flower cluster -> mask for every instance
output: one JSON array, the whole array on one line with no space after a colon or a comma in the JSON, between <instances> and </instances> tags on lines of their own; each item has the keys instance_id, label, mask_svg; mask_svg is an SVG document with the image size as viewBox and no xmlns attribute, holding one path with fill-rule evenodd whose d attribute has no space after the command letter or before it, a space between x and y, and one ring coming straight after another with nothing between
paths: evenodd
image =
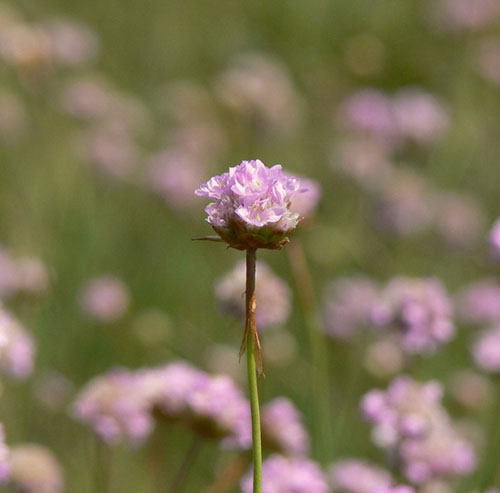
<instances>
[{"instance_id":1,"label":"flower cluster","mask_svg":"<svg viewBox=\"0 0 500 493\"><path fill-rule=\"evenodd\" d=\"M224 449L248 449L251 445L251 428L250 405L238 386L227 375L211 375L183 361L176 361L160 367L140 369L134 372L116 369L89 382L76 399L73 408L74 418L89 425L105 442L112 443L122 440L137 444L153 430L155 420L162 420L189 428L204 438L217 440ZM290 456L305 455L309 447L309 439L299 412L287 398L276 398L262 409L262 432L264 445L271 450Z\"/></svg>"},{"instance_id":2,"label":"flower cluster","mask_svg":"<svg viewBox=\"0 0 500 493\"><path fill-rule=\"evenodd\" d=\"M414 279L410 278L399 277L390 281L372 311L372 321L378 326L392 329L401 335L403 348L410 354L421 353L431 353L436 350L438 346L450 340L455 335L455 326L452 319L453 313L452 304L441 281L435 278Z\"/></svg>"},{"instance_id":3,"label":"flower cluster","mask_svg":"<svg viewBox=\"0 0 500 493\"><path fill-rule=\"evenodd\" d=\"M262 473L263 478L262 483L262 493L288 492L307 493L327 493L329 489L327 481L319 466L314 462L308 459L298 458L286 458L280 455L274 454L264 461ZM244 493L251 493L253 490L253 478L251 473L248 473L241 482L241 488Z\"/></svg>"},{"instance_id":4,"label":"flower cluster","mask_svg":"<svg viewBox=\"0 0 500 493\"><path fill-rule=\"evenodd\" d=\"M74 417L80 421L87 424L106 442L112 443L125 439L134 443L139 442L147 436L153 427L153 421L141 392L141 380L133 373L120 369L112 371L105 375L96 377L85 386L75 401L73 408Z\"/></svg>"},{"instance_id":5,"label":"flower cluster","mask_svg":"<svg viewBox=\"0 0 500 493\"><path fill-rule=\"evenodd\" d=\"M0 305L0 371L14 378L25 378L31 373L33 366L35 347L32 337L8 311Z\"/></svg>"},{"instance_id":6,"label":"flower cluster","mask_svg":"<svg viewBox=\"0 0 500 493\"><path fill-rule=\"evenodd\" d=\"M423 384L418 383L407 377L399 377L391 383L387 391L373 390L364 396L361 406L365 418L375 426L373 436L376 443L391 452L401 463L403 472L409 481L416 484L424 484L435 479L451 480L472 472L475 466L476 457L471 444L460 435L441 403L442 393L441 385L434 381Z\"/></svg>"},{"instance_id":7,"label":"flower cluster","mask_svg":"<svg viewBox=\"0 0 500 493\"><path fill-rule=\"evenodd\" d=\"M275 165L269 169L259 160L243 161L239 166L229 168L228 172L212 178L195 191L196 195L214 200L205 209L208 215L207 220L224 241L234 248L242 250L250 248L260 248L279 249L288 241L287 237L299 223L300 215L290 210L290 202L296 194L301 192L299 179L288 177L283 173L281 165Z\"/></svg>"},{"instance_id":8,"label":"flower cluster","mask_svg":"<svg viewBox=\"0 0 500 493\"><path fill-rule=\"evenodd\" d=\"M275 274L266 263L258 261L256 267L256 294L257 298L256 319L259 329L285 324L291 310L291 291L285 282ZM245 290L246 270L245 261L237 262L233 269L216 283L215 290L216 296L221 306L224 310L241 318L245 316L245 307L243 294Z\"/></svg>"}]
</instances>

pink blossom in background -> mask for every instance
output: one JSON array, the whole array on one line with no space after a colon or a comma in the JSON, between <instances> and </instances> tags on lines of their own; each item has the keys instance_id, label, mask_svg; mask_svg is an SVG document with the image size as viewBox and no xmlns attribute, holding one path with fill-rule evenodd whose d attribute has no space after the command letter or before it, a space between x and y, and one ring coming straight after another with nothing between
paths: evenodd
<instances>
[{"instance_id":1,"label":"pink blossom in background","mask_svg":"<svg viewBox=\"0 0 500 493\"><path fill-rule=\"evenodd\" d=\"M360 137L347 139L342 141L333 148L330 160L332 169L337 170L343 174L351 178L359 185L368 189L378 189L384 185L390 178L392 173L391 155L391 149L385 144L375 139L369 138L361 138Z\"/></svg>"},{"instance_id":2,"label":"pink blossom in background","mask_svg":"<svg viewBox=\"0 0 500 493\"><path fill-rule=\"evenodd\" d=\"M477 51L474 57L474 65L481 76L486 80L499 87L500 87L500 37L490 37L480 41L477 47Z\"/></svg>"},{"instance_id":3,"label":"pink blossom in background","mask_svg":"<svg viewBox=\"0 0 500 493\"><path fill-rule=\"evenodd\" d=\"M227 146L227 139L225 133L225 129L219 120L212 96L206 88L196 82L189 80L178 80L168 84L163 91L161 104L168 119L172 121L172 127L169 132L168 140L170 145L192 155L205 162L217 161Z\"/></svg>"},{"instance_id":4,"label":"pink blossom in background","mask_svg":"<svg viewBox=\"0 0 500 493\"><path fill-rule=\"evenodd\" d=\"M279 397L266 404L262 409L261 414L262 438L265 445L271 449L284 455L298 456L303 456L307 454L309 450L309 437L303 423L303 418L301 414L292 402L288 399L284 397Z\"/></svg>"},{"instance_id":5,"label":"pink blossom in background","mask_svg":"<svg viewBox=\"0 0 500 493\"><path fill-rule=\"evenodd\" d=\"M24 293L35 295L39 295L48 291L50 284L49 272L43 262L37 258L31 257L23 257L18 259L17 266L18 290Z\"/></svg>"},{"instance_id":6,"label":"pink blossom in background","mask_svg":"<svg viewBox=\"0 0 500 493\"><path fill-rule=\"evenodd\" d=\"M397 486L380 489L373 491L373 493L415 493L415 491L413 487L403 485L399 485Z\"/></svg>"},{"instance_id":7,"label":"pink blossom in background","mask_svg":"<svg viewBox=\"0 0 500 493\"><path fill-rule=\"evenodd\" d=\"M311 460L299 458L287 458L274 454L267 458L263 464L263 470L262 493L292 492L297 493L327 493L329 490L326 479L318 464ZM247 473L240 483L243 493L251 493L253 490L253 477L251 473Z\"/></svg>"},{"instance_id":8,"label":"pink blossom in background","mask_svg":"<svg viewBox=\"0 0 500 493\"><path fill-rule=\"evenodd\" d=\"M285 324L290 314L291 308L291 291L285 281L278 277L266 263L258 261L256 268L256 286L257 300L256 319L259 329ZM216 282L215 289L216 298L223 310L243 319L245 313L245 304L243 294L245 290L246 268L245 261L239 261L230 272Z\"/></svg>"},{"instance_id":9,"label":"pink blossom in background","mask_svg":"<svg viewBox=\"0 0 500 493\"><path fill-rule=\"evenodd\" d=\"M398 446L403 439L413 437L423 437L432 432L434 422L444 419L446 413L441 404L442 394L442 386L436 380L422 384L413 380L409 377L401 376L392 381L387 391L373 390L367 393L363 398L361 405L361 409L366 419L375 426L373 434L373 438L377 445L385 448Z\"/></svg>"},{"instance_id":10,"label":"pink blossom in background","mask_svg":"<svg viewBox=\"0 0 500 493\"><path fill-rule=\"evenodd\" d=\"M389 233L404 236L411 236L422 232L432 224L433 211L429 187L427 182L419 175L405 170L391 175L390 179L382 185L380 189L375 191L372 198L371 215L375 225L379 230Z\"/></svg>"},{"instance_id":11,"label":"pink blossom in background","mask_svg":"<svg viewBox=\"0 0 500 493\"><path fill-rule=\"evenodd\" d=\"M13 142L17 142L20 137L26 132L29 122L29 118L25 107L23 101L12 92L11 92L4 89L0 91L0 139L4 142L8 143Z\"/></svg>"},{"instance_id":12,"label":"pink blossom in background","mask_svg":"<svg viewBox=\"0 0 500 493\"><path fill-rule=\"evenodd\" d=\"M44 446L32 443L26 443L17 445L12 447L10 456L11 470L9 480L9 485L16 491L28 493L62 493L64 486L64 476L62 467L53 452Z\"/></svg>"},{"instance_id":13,"label":"pink blossom in background","mask_svg":"<svg viewBox=\"0 0 500 493\"><path fill-rule=\"evenodd\" d=\"M47 68L51 62L50 40L46 33L39 27L26 24L19 22L5 25L0 33L0 58L5 64L21 71L30 70L34 71Z\"/></svg>"},{"instance_id":14,"label":"pink blossom in background","mask_svg":"<svg viewBox=\"0 0 500 493\"><path fill-rule=\"evenodd\" d=\"M455 302L456 311L461 321L465 323L477 325L492 324L500 321L500 284L495 278L486 278L475 281L469 284L465 287L456 295Z\"/></svg>"},{"instance_id":15,"label":"pink blossom in background","mask_svg":"<svg viewBox=\"0 0 500 493\"><path fill-rule=\"evenodd\" d=\"M204 163L195 155L180 149L167 149L151 158L148 173L148 184L154 192L158 194L172 207L178 210L182 210L191 207L198 202L197 198L193 193L193 189L195 189L203 179L206 174Z\"/></svg>"},{"instance_id":16,"label":"pink blossom in background","mask_svg":"<svg viewBox=\"0 0 500 493\"><path fill-rule=\"evenodd\" d=\"M376 444L385 449L400 461L403 473L410 482L421 485L439 479L450 480L470 474L476 467L476 454L470 442L464 438L442 405L442 386L434 381L421 384L408 377L398 377L390 385L387 391L374 390L365 395L362 401L361 408L366 419L374 425L373 438Z\"/></svg>"},{"instance_id":17,"label":"pink blossom in background","mask_svg":"<svg viewBox=\"0 0 500 493\"><path fill-rule=\"evenodd\" d=\"M140 396L139 400L145 404L150 414L155 410L172 422L176 422L194 429L203 436L221 441L222 448L248 448L251 442L250 409L249 404L242 392L228 376L220 375L210 375L182 361L178 361L166 365L162 367L139 370L136 374L140 384L139 392Z\"/></svg>"},{"instance_id":18,"label":"pink blossom in background","mask_svg":"<svg viewBox=\"0 0 500 493\"><path fill-rule=\"evenodd\" d=\"M130 295L127 286L118 278L112 275L106 274L90 280L82 287L79 297L80 308L88 315L100 323L112 323L118 320L124 316L128 308L130 301Z\"/></svg>"},{"instance_id":19,"label":"pink blossom in background","mask_svg":"<svg viewBox=\"0 0 500 493\"><path fill-rule=\"evenodd\" d=\"M255 53L246 53L233 60L229 68L220 75L215 82L215 92L220 100L237 114L250 121L254 120L264 128L280 134L290 135L297 131L301 124L303 109L303 103L299 94L295 89L287 68L282 62L266 55Z\"/></svg>"},{"instance_id":20,"label":"pink blossom in background","mask_svg":"<svg viewBox=\"0 0 500 493\"><path fill-rule=\"evenodd\" d=\"M364 359L364 365L368 372L379 378L384 378L391 377L402 371L408 358L403 349L400 342L396 337L389 335L373 342L367 347Z\"/></svg>"},{"instance_id":21,"label":"pink blossom in background","mask_svg":"<svg viewBox=\"0 0 500 493\"><path fill-rule=\"evenodd\" d=\"M436 5L435 15L440 25L445 28L450 29L479 29L485 27L494 23L500 13L500 4L499 0L440 0Z\"/></svg>"},{"instance_id":22,"label":"pink blossom in background","mask_svg":"<svg viewBox=\"0 0 500 493\"><path fill-rule=\"evenodd\" d=\"M449 126L449 117L448 112L444 105L438 98L422 89L415 87L410 87L399 90L394 97L393 104L393 112L396 123L398 133L404 137L415 141L421 144L425 144L430 143L440 138L445 133Z\"/></svg>"},{"instance_id":23,"label":"pink blossom in background","mask_svg":"<svg viewBox=\"0 0 500 493\"><path fill-rule=\"evenodd\" d=\"M97 127L81 132L75 141L75 150L77 155L86 163L105 175L110 177L123 179L129 177L133 172L139 160L139 151L133 138L125 129L113 126L106 125Z\"/></svg>"},{"instance_id":24,"label":"pink blossom in background","mask_svg":"<svg viewBox=\"0 0 500 493\"><path fill-rule=\"evenodd\" d=\"M456 429L447 422L443 421L436 424L432 432L422 439L410 439L403 442L400 448L400 455L405 465L404 470L405 477L414 484L424 484L435 478L453 478L465 476L473 472L477 464L476 454L470 443L460 436Z\"/></svg>"},{"instance_id":25,"label":"pink blossom in background","mask_svg":"<svg viewBox=\"0 0 500 493\"><path fill-rule=\"evenodd\" d=\"M33 388L33 392L40 405L44 407L47 410L54 412L60 412L66 409L68 403L74 391L72 383L61 373L53 370L51 371L45 371L35 377Z\"/></svg>"},{"instance_id":26,"label":"pink blossom in background","mask_svg":"<svg viewBox=\"0 0 500 493\"><path fill-rule=\"evenodd\" d=\"M380 294L380 290L376 283L369 279L361 277L353 277L351 278L340 278L330 284L327 289L324 299L324 323L327 334L334 338L345 340L353 338L360 330L370 325L372 307L377 300Z\"/></svg>"},{"instance_id":27,"label":"pink blossom in background","mask_svg":"<svg viewBox=\"0 0 500 493\"><path fill-rule=\"evenodd\" d=\"M453 375L449 386L451 394L455 400L465 409L474 412L486 408L491 404L494 394L494 387L491 381L484 376L471 370L460 370Z\"/></svg>"},{"instance_id":28,"label":"pink blossom in background","mask_svg":"<svg viewBox=\"0 0 500 493\"><path fill-rule=\"evenodd\" d=\"M475 362L480 368L487 372L496 373L500 372L500 325L498 325L483 331L476 340L475 344L473 346L472 351Z\"/></svg>"},{"instance_id":29,"label":"pink blossom in background","mask_svg":"<svg viewBox=\"0 0 500 493\"><path fill-rule=\"evenodd\" d=\"M454 337L456 329L453 318L453 305L442 282L436 278L428 278L418 279L399 277L391 280L383 291L382 295L373 307L371 314L372 321L376 326L390 330L401 337L402 347L410 354L420 353L427 354L434 352L443 344L450 341Z\"/></svg>"},{"instance_id":30,"label":"pink blossom in background","mask_svg":"<svg viewBox=\"0 0 500 493\"><path fill-rule=\"evenodd\" d=\"M5 435L4 428L2 423L0 423L0 484L4 483L8 480L10 473L10 452L5 442Z\"/></svg>"},{"instance_id":31,"label":"pink blossom in background","mask_svg":"<svg viewBox=\"0 0 500 493\"><path fill-rule=\"evenodd\" d=\"M391 99L388 95L376 89L368 88L354 93L345 100L341 105L338 115L338 120L341 126L352 132L374 136L381 139L389 142L395 139L397 132L397 127Z\"/></svg>"},{"instance_id":32,"label":"pink blossom in background","mask_svg":"<svg viewBox=\"0 0 500 493\"><path fill-rule=\"evenodd\" d=\"M0 297L5 299L13 297L19 294L39 295L43 294L48 290L50 285L49 274L47 268L40 259L33 257L14 257L6 250L0 246Z\"/></svg>"},{"instance_id":33,"label":"pink blossom in background","mask_svg":"<svg viewBox=\"0 0 500 493\"><path fill-rule=\"evenodd\" d=\"M18 275L17 264L13 257L4 248L0 247L0 298L7 298L13 296L17 292L19 284L18 283Z\"/></svg>"},{"instance_id":34,"label":"pink blossom in background","mask_svg":"<svg viewBox=\"0 0 500 493\"><path fill-rule=\"evenodd\" d=\"M106 116L112 103L114 89L111 84L104 76L96 75L83 75L70 80L64 88L61 97L61 104L64 111L73 117L83 121L102 119Z\"/></svg>"},{"instance_id":35,"label":"pink blossom in background","mask_svg":"<svg viewBox=\"0 0 500 493\"><path fill-rule=\"evenodd\" d=\"M376 491L388 491L393 483L392 475L384 469L374 464L358 459L341 459L333 463L329 469L329 474L330 482L334 490L346 493L372 493Z\"/></svg>"},{"instance_id":36,"label":"pink blossom in background","mask_svg":"<svg viewBox=\"0 0 500 493\"><path fill-rule=\"evenodd\" d=\"M464 194L445 192L441 192L436 195L434 201L434 221L436 229L444 244L452 248L465 248L473 246L482 237L484 225L484 219L483 212L478 203L471 197Z\"/></svg>"},{"instance_id":37,"label":"pink blossom in background","mask_svg":"<svg viewBox=\"0 0 500 493\"><path fill-rule=\"evenodd\" d=\"M0 305L0 370L12 378L21 379L25 378L31 373L33 369L35 350L35 345L32 337L21 325L16 318Z\"/></svg>"},{"instance_id":38,"label":"pink blossom in background","mask_svg":"<svg viewBox=\"0 0 500 493\"><path fill-rule=\"evenodd\" d=\"M142 441L151 432L154 423L147 402L141 390L141 380L136 374L120 369L115 369L104 375L96 377L89 382L80 392L73 405L72 412L75 419L87 425L106 442L113 443L123 440L136 444Z\"/></svg>"},{"instance_id":39,"label":"pink blossom in background","mask_svg":"<svg viewBox=\"0 0 500 493\"><path fill-rule=\"evenodd\" d=\"M322 190L321 185L317 181L299 176L299 178L301 185L304 190L303 193L297 194L292 197L290 209L293 213L298 213L300 217L302 217L304 222L312 219L316 211L317 207L322 195Z\"/></svg>"},{"instance_id":40,"label":"pink blossom in background","mask_svg":"<svg viewBox=\"0 0 500 493\"><path fill-rule=\"evenodd\" d=\"M63 66L74 67L83 65L93 61L96 57L99 45L98 39L93 31L88 27L74 20L60 17L46 20L39 25L47 35L49 42L51 55L55 63L59 64Z\"/></svg>"},{"instance_id":41,"label":"pink blossom in background","mask_svg":"<svg viewBox=\"0 0 500 493\"><path fill-rule=\"evenodd\" d=\"M491 254L492 257L497 260L500 260L500 218L494 224L489 234L488 240Z\"/></svg>"}]
</instances>

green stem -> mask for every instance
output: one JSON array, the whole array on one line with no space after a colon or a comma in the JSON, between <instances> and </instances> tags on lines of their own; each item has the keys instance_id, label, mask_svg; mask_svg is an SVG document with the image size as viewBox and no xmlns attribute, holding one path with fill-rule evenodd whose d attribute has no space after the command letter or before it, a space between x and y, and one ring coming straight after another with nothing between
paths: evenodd
<instances>
[{"instance_id":1,"label":"green stem","mask_svg":"<svg viewBox=\"0 0 500 493\"><path fill-rule=\"evenodd\" d=\"M201 438L197 435L195 435L189 448L186 453L178 471L177 472L173 480L169 489L169 493L176 493L180 492L187 479L189 472L191 469L200 450L202 442Z\"/></svg>"},{"instance_id":2,"label":"green stem","mask_svg":"<svg viewBox=\"0 0 500 493\"><path fill-rule=\"evenodd\" d=\"M96 491L104 493L108 492L110 489L111 461L111 448L100 438L96 436L95 439L95 458L96 462L94 479Z\"/></svg>"},{"instance_id":3,"label":"green stem","mask_svg":"<svg viewBox=\"0 0 500 493\"><path fill-rule=\"evenodd\" d=\"M494 487L494 482L497 478L500 460L500 383L500 379L496 378L495 381L496 400L492 408L488 430L488 441L483 454L483 458L484 464L482 472L481 484L481 488Z\"/></svg>"},{"instance_id":4,"label":"green stem","mask_svg":"<svg viewBox=\"0 0 500 493\"><path fill-rule=\"evenodd\" d=\"M256 326L255 321L256 296L255 289L256 257L256 249L248 249L246 260L247 273L246 284L246 319L247 341L247 366L252 422L252 439L253 447L252 451L253 463L253 493L262 493L262 453L261 436L260 415L258 391L256 362L254 352L255 337L254 330Z\"/></svg>"},{"instance_id":5,"label":"green stem","mask_svg":"<svg viewBox=\"0 0 500 493\"><path fill-rule=\"evenodd\" d=\"M323 459L328 456L333 437L332 416L331 402L332 398L331 394L328 347L322 321L320 316L312 279L304 251L297 237L296 238L287 247L288 257L292 272L304 321L307 328L311 353L311 380L312 384L310 390L312 394L311 404L313 405L313 436L314 442Z\"/></svg>"}]
</instances>

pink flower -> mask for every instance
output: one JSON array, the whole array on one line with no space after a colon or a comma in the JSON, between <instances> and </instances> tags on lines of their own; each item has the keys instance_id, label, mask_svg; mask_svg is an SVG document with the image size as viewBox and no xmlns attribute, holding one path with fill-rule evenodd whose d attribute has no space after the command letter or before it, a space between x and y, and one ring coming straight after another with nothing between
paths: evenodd
<instances>
[{"instance_id":1,"label":"pink flower","mask_svg":"<svg viewBox=\"0 0 500 493\"><path fill-rule=\"evenodd\" d=\"M234 248L242 250L249 248L281 248L288 240L287 236L298 224L300 215L291 211L290 204L293 197L302 191L298 178L285 176L280 165L269 168L259 160L243 161L239 166L229 168L228 172L212 178L195 191L196 195L214 200L205 209L208 215L207 220L224 241Z\"/></svg>"}]
</instances>

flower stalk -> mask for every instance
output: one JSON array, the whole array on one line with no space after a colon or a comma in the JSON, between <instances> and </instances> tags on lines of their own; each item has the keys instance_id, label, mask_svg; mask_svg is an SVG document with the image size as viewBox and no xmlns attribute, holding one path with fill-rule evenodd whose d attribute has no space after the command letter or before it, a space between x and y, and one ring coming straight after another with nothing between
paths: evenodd
<instances>
[{"instance_id":1,"label":"flower stalk","mask_svg":"<svg viewBox=\"0 0 500 493\"><path fill-rule=\"evenodd\" d=\"M262 365L260 342L258 337L255 317L256 303L255 281L256 267L256 249L248 249L246 253L246 265L247 269L246 278L246 313L245 338L241 348L243 352L246 344L247 356L247 367L252 423L252 446L253 468L253 493L262 493L262 456L261 433L260 415L257 378L258 360L261 369Z\"/></svg>"}]
</instances>

